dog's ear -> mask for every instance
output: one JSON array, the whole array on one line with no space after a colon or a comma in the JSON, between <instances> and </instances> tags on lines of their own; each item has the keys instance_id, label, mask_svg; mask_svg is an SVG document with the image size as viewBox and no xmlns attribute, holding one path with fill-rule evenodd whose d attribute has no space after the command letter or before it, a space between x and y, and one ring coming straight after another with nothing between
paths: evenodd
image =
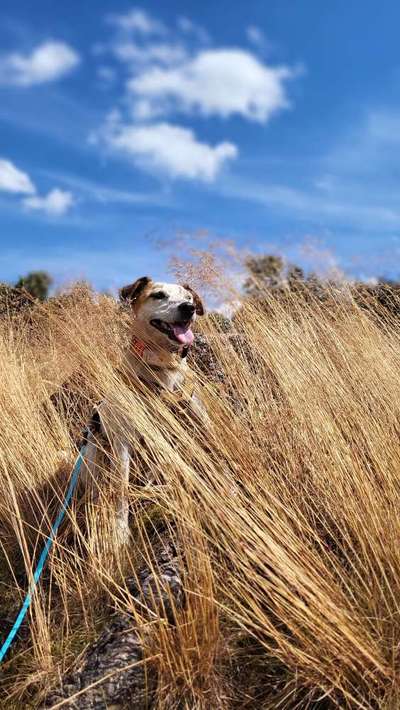
<instances>
[{"instance_id":1,"label":"dog's ear","mask_svg":"<svg viewBox=\"0 0 400 710\"><path fill-rule=\"evenodd\" d=\"M134 302L142 292L143 290L151 281L150 277L145 276L138 279L133 283L126 286L120 289L119 293L121 301L126 302Z\"/></svg>"},{"instance_id":2,"label":"dog's ear","mask_svg":"<svg viewBox=\"0 0 400 710\"><path fill-rule=\"evenodd\" d=\"M196 314L200 316L204 315L204 308L203 303L200 297L188 284L184 284L183 287L184 288L191 293L193 297L193 301L196 309Z\"/></svg>"}]
</instances>

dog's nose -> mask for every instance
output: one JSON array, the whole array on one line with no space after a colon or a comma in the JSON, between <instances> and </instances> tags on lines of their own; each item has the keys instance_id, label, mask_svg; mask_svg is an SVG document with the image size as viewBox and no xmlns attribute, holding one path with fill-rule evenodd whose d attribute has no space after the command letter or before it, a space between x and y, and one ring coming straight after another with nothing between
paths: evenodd
<instances>
[{"instance_id":1,"label":"dog's nose","mask_svg":"<svg viewBox=\"0 0 400 710\"><path fill-rule=\"evenodd\" d=\"M182 302L178 307L178 309L181 314L184 318L188 319L192 317L195 311L195 306L190 302Z\"/></svg>"}]
</instances>

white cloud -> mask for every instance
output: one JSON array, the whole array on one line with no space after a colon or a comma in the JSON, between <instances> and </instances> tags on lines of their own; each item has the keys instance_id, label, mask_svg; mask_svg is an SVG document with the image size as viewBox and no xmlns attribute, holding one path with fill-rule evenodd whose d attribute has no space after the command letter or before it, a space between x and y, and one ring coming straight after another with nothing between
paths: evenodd
<instances>
[{"instance_id":1,"label":"white cloud","mask_svg":"<svg viewBox=\"0 0 400 710\"><path fill-rule=\"evenodd\" d=\"M12 162L5 159L0 159L0 190L2 191L19 194L33 195L36 190L29 176L25 173L16 168Z\"/></svg>"},{"instance_id":2,"label":"white cloud","mask_svg":"<svg viewBox=\"0 0 400 710\"><path fill-rule=\"evenodd\" d=\"M129 72L124 94L118 103L119 109L112 112L101 127L89 137L90 142L128 159L138 167L154 173L163 173L169 177L205 181L213 181L227 162L237 157L238 149L232 141L222 141L214 145L200 140L194 131L179 124L175 117L178 113L226 118L237 115L247 120L266 123L274 113L289 107L285 82L297 74L296 70L286 66L269 66L250 51L238 48L210 48L210 40L206 32L186 17L177 17L175 29L169 28L143 10L136 8L127 14L108 16L108 20L116 30L107 45L98 50L110 52L124 65L125 71Z\"/></svg>"},{"instance_id":3,"label":"white cloud","mask_svg":"<svg viewBox=\"0 0 400 710\"><path fill-rule=\"evenodd\" d=\"M159 21L153 18L145 11L139 8L135 8L125 14L113 14L108 16L108 21L116 26L120 29L126 32L136 32L143 35L158 34L163 34L166 30L165 26Z\"/></svg>"},{"instance_id":4,"label":"white cloud","mask_svg":"<svg viewBox=\"0 0 400 710\"><path fill-rule=\"evenodd\" d=\"M26 209L42 211L48 215L53 216L61 216L65 214L72 205L74 201L71 192L66 191L56 188L50 190L46 196L41 196L36 193L36 188L28 174L18 169L11 161L0 158L0 191L21 195L25 195L21 203Z\"/></svg>"},{"instance_id":5,"label":"white cloud","mask_svg":"<svg viewBox=\"0 0 400 710\"><path fill-rule=\"evenodd\" d=\"M135 205L144 204L160 206L171 206L173 199L169 190L160 190L153 192L144 192L123 190L105 185L73 175L55 171L42 171L47 177L57 182L61 182L69 187L75 192L79 192L83 199L102 204L116 204Z\"/></svg>"},{"instance_id":6,"label":"white cloud","mask_svg":"<svg viewBox=\"0 0 400 710\"><path fill-rule=\"evenodd\" d=\"M23 200L23 205L28 209L42 211L50 216L63 216L73 204L74 200L71 192L61 190L58 188L54 188L45 196L41 197L36 195L31 197L28 197Z\"/></svg>"},{"instance_id":7,"label":"white cloud","mask_svg":"<svg viewBox=\"0 0 400 710\"><path fill-rule=\"evenodd\" d=\"M206 116L215 115L226 117L236 114L253 121L266 122L274 112L289 107L284 81L293 76L293 71L287 67L269 67L262 63L251 53L240 49L214 49L201 51L196 57L177 67L169 69L157 67L145 70L130 80L128 87L136 100L147 103L147 114L160 115L178 110L188 113L198 112Z\"/></svg>"},{"instance_id":8,"label":"white cloud","mask_svg":"<svg viewBox=\"0 0 400 710\"><path fill-rule=\"evenodd\" d=\"M102 137L108 147L121 154L132 159L141 167L151 172L162 172L173 178L194 179L206 181L212 181L225 163L237 156L238 152L236 147L232 143L224 142L214 146L198 141L192 130L167 123L160 123L149 125L121 124L113 115L103 132Z\"/></svg>"},{"instance_id":9,"label":"white cloud","mask_svg":"<svg viewBox=\"0 0 400 710\"><path fill-rule=\"evenodd\" d=\"M113 46L113 51L116 57L123 62L132 63L149 64L153 63L167 66L182 63L187 57L187 53L182 44L162 43L154 43L141 46L129 40L117 41Z\"/></svg>"},{"instance_id":10,"label":"white cloud","mask_svg":"<svg viewBox=\"0 0 400 710\"><path fill-rule=\"evenodd\" d=\"M11 53L0 58L0 84L16 85L25 87L53 81L70 72L77 66L80 60L79 55L69 46L63 42L49 41L38 46L29 54Z\"/></svg>"}]
</instances>

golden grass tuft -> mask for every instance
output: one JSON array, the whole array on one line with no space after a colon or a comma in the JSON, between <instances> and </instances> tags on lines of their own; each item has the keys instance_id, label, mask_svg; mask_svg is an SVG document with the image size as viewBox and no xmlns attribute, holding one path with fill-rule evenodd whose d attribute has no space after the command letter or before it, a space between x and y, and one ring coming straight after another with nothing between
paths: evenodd
<instances>
[{"instance_id":1,"label":"golden grass tuft","mask_svg":"<svg viewBox=\"0 0 400 710\"><path fill-rule=\"evenodd\" d=\"M388 710L399 706L400 580L400 378L400 341L398 325L379 318L337 295L322 303L295 297L284 303L269 295L267 309L248 302L238 313L233 334L220 334L212 320L205 318L199 327L207 336L225 379L217 384L196 366L198 386L210 417L210 428L201 428L176 415L164 400L128 389L116 368L127 333L127 316L110 297L99 297L80 286L65 296L0 322L0 402L2 414L0 433L1 620L14 618L44 539L59 504L77 451L79 432L95 400L111 396L124 421L128 437L135 427L146 443L143 453L154 480L145 491L134 477L130 491L133 541L124 559L113 544L113 511L118 485L107 469L94 485L97 495L80 492L58 537L26 627L3 665L4 708L34 707L98 634L114 607L129 611L141 630L150 668L157 673L156 708L380 708ZM186 601L173 626L153 610L151 617L131 601L123 580L142 564L154 565L149 532L154 514L168 522L179 542Z\"/></svg>"}]
</instances>

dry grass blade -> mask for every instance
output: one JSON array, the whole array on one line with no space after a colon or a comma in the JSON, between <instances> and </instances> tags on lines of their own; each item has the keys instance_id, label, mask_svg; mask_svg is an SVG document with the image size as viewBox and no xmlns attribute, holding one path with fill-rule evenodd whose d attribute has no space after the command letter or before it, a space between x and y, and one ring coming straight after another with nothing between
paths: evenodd
<instances>
[{"instance_id":1,"label":"dry grass blade","mask_svg":"<svg viewBox=\"0 0 400 710\"><path fill-rule=\"evenodd\" d=\"M269 297L262 307L249 303L242 307L230 332L222 332L211 318L202 325L203 348L193 359L196 381L210 418L210 427L200 427L161 398L127 386L117 367L126 332L126 318L112 298L95 296L81 288L58 300L0 322L2 424L0 431L2 578L0 613L6 627L15 612L65 488L79 436L93 402L107 395L121 414L128 439L136 430L144 444L133 460L130 492L132 543L123 557L114 546L113 515L118 486L107 466L90 491L79 491L57 540L30 618L4 668L2 685L9 698L2 707L34 707L101 630L114 610L128 614L143 637L144 658L157 672L156 707L169 708L354 708L390 710L399 706L400 582L400 444L400 339L398 326L334 294L323 302L293 296L292 301ZM156 594L162 586L153 546L162 529L175 540L182 573L185 603L171 612L133 599L125 579L138 579L143 565L154 572ZM151 470L151 484L143 486L143 469Z\"/></svg>"}]
</instances>

